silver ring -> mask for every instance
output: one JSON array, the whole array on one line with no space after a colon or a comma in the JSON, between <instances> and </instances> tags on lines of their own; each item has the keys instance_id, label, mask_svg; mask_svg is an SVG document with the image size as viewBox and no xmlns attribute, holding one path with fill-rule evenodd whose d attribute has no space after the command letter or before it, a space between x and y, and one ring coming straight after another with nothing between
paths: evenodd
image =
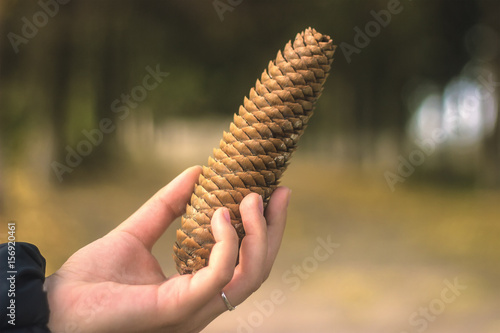
<instances>
[{"instance_id":1,"label":"silver ring","mask_svg":"<svg viewBox=\"0 0 500 333\"><path fill-rule=\"evenodd\" d=\"M221 295L221 296L226 306L229 311L232 311L236 309L236 307L231 305L224 292L222 290Z\"/></svg>"}]
</instances>

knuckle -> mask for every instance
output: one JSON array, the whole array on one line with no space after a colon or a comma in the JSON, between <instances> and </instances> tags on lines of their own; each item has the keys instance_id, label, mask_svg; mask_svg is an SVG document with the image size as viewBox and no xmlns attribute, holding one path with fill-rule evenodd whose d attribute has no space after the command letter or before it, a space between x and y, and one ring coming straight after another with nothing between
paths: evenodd
<instances>
[{"instance_id":1,"label":"knuckle","mask_svg":"<svg viewBox=\"0 0 500 333\"><path fill-rule=\"evenodd\" d=\"M233 277L234 273L234 269L228 267L220 270L217 273L217 279L219 282L221 286L225 286L226 284L230 282Z\"/></svg>"},{"instance_id":2,"label":"knuckle","mask_svg":"<svg viewBox=\"0 0 500 333\"><path fill-rule=\"evenodd\" d=\"M252 293L257 291L262 286L263 282L263 280L259 277L255 277L250 285L251 287L251 291Z\"/></svg>"}]
</instances>

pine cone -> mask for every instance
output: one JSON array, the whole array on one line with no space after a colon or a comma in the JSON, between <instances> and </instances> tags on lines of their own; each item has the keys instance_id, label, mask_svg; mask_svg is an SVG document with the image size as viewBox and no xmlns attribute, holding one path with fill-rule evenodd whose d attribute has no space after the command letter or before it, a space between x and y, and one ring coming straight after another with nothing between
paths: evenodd
<instances>
[{"instance_id":1,"label":"pine cone","mask_svg":"<svg viewBox=\"0 0 500 333\"><path fill-rule=\"evenodd\" d=\"M204 167L182 220L181 229L177 231L177 240L174 246L174 257L179 274L194 273L207 265L212 247L215 243L210 224L213 213L220 207L226 207L230 210L231 221L237 232L240 242L245 235L239 210L239 204L246 195L252 192L261 194L265 206L280 179L313 111L314 105L320 95L327 77L336 47L329 36L321 34L314 29L309 28L297 35L292 45L290 40L286 45L283 52L279 51L275 60L270 62L267 68L250 92L230 126L229 132L224 132L219 148L213 151L214 156L209 158L208 165Z\"/></svg>"}]
</instances>

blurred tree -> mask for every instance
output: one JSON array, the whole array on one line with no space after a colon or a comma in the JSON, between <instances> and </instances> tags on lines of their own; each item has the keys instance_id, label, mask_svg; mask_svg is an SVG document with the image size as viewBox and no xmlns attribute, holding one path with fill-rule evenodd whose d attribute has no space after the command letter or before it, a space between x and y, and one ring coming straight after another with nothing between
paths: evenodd
<instances>
[{"instance_id":1,"label":"blurred tree","mask_svg":"<svg viewBox=\"0 0 500 333\"><path fill-rule=\"evenodd\" d=\"M372 163L379 159L383 140L389 136L398 153L407 149L407 125L413 111L408 107L407 96L412 84L427 80L442 87L471 59L464 46L464 37L471 26L482 23L500 32L496 15L499 11L497 0L479 0L401 1L397 11L380 24L380 17L392 2L385 0L248 1L244 1L223 13L223 20L211 2L176 0L170 1L140 0L73 1L55 8L51 0L35 2L5 0L0 3L0 73L0 142L4 156L11 162L22 155L33 129L44 131L52 138L53 155L51 159L63 163L69 150L86 138L83 132L98 128L101 119L110 118L115 125L126 120L112 110L111 104L143 81L147 66L171 73L132 113L138 117L148 109L157 121L174 116L191 117L228 116L235 111L268 60L273 58L277 49L297 32L309 26L331 35L336 43L356 44L356 39L364 38L366 45L358 46L359 51L348 55L341 48L337 49L333 72L321 102L321 109L312 120L320 134L335 132L335 139L348 143L344 158L362 164ZM101 168L121 159L122 148L116 139L116 132L112 131L82 162L81 170ZM500 179L499 129L497 124L494 134L484 141L481 167L488 170L488 179ZM448 174L455 161L443 157L438 174ZM14 47L8 33L14 33L25 39ZM36 24L34 36L26 36L26 26ZM498 74L498 56L491 63ZM359 38L360 31L366 35Z\"/></svg>"}]
</instances>

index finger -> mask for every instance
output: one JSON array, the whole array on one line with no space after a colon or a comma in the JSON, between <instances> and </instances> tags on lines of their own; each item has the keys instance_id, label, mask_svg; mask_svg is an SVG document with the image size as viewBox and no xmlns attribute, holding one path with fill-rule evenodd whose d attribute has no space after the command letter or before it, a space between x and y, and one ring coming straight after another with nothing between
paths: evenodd
<instances>
[{"instance_id":1,"label":"index finger","mask_svg":"<svg viewBox=\"0 0 500 333\"><path fill-rule=\"evenodd\" d=\"M264 267L268 251L267 247L268 241L267 237L266 222L264 217L260 208L260 197L256 194L248 194L240 204L240 210L246 234L242 241L240 251L240 261L235 270L234 277L224 289L227 296L231 301L234 306L241 303L260 287L265 277L265 272ZM219 295L219 306L224 307Z\"/></svg>"},{"instance_id":2,"label":"index finger","mask_svg":"<svg viewBox=\"0 0 500 333\"><path fill-rule=\"evenodd\" d=\"M258 201L256 196L250 196L245 197L247 205L240 206L242 215L244 217L245 227L247 234L244 238L241 246L240 255L240 263L236 268L234 276L230 283L224 288L226 295L230 298L232 305L237 305L241 303L253 293L268 277L279 249L283 235L286 222L286 212L290 195L290 190L285 187L279 187L272 195L265 212L265 218L259 211ZM219 296L213 301L221 308L225 307Z\"/></svg>"}]
</instances>

